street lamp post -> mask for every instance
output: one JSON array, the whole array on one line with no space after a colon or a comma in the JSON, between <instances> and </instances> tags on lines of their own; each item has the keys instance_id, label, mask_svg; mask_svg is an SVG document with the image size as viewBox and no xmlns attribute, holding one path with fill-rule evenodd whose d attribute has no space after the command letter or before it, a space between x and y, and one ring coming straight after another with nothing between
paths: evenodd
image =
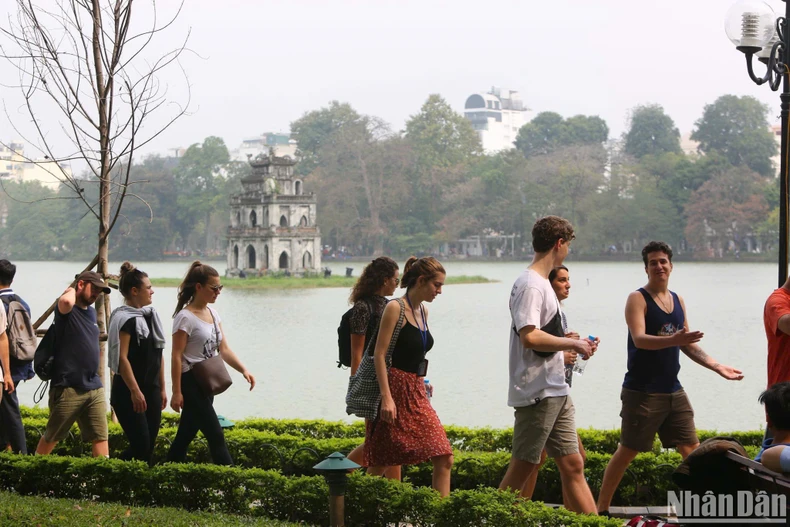
<instances>
[{"instance_id":1,"label":"street lamp post","mask_svg":"<svg viewBox=\"0 0 790 527\"><path fill-rule=\"evenodd\" d=\"M732 6L727 15L725 25L727 35L739 51L745 54L749 76L757 85L768 84L773 91L778 91L781 85L781 126L780 197L779 254L778 284L780 288L787 279L788 273L788 138L788 118L790 114L790 85L788 78L790 71L790 32L787 27L790 16L790 2L785 0L785 16L776 18L774 11L768 4L759 0L740 0ZM768 68L762 78L755 75L753 67L754 56Z\"/></svg>"}]
</instances>

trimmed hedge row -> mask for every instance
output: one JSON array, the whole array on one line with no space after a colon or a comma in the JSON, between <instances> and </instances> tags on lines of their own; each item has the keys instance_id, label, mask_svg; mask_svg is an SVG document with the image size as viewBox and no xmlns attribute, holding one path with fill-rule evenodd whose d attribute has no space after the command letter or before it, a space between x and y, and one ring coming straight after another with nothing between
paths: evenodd
<instances>
[{"instance_id":1,"label":"trimmed hedge row","mask_svg":"<svg viewBox=\"0 0 790 527\"><path fill-rule=\"evenodd\" d=\"M124 503L128 505L165 506L194 510L240 514L318 525L328 525L327 486L322 477L287 477L272 471L189 464L164 464L149 469L144 463L102 459L0 454L0 487L26 495L39 495ZM587 526L620 527L620 520L574 514L564 510L552 510L539 503L518 499L515 495L490 489L458 490L443 500L430 488L415 488L411 485L354 473L350 478L346 501L346 517L349 525L384 525L406 521L415 526L460 527L484 525L509 526Z\"/></svg>"},{"instance_id":2,"label":"trimmed hedge row","mask_svg":"<svg viewBox=\"0 0 790 527\"><path fill-rule=\"evenodd\" d=\"M353 439L359 444L364 436L364 422L347 423L318 420L284 419L268 419L252 418L235 422L234 430L251 430L312 439ZM467 451L485 451L489 452L510 451L512 440L512 428L501 429L485 428L470 428L450 425L445 427L449 439L456 450ZM601 430L589 428L578 431L586 450L611 454L616 450L620 435L619 429ZM724 432L701 430L697 432L701 441L719 435L732 436L746 446L761 446L764 431ZM22 407L23 418L46 421L49 411L45 408L36 408ZM163 414L162 428L177 427L179 418L178 414L168 412ZM662 450L660 443L657 438L652 451L659 454ZM34 425L40 427L39 422Z\"/></svg>"},{"instance_id":3,"label":"trimmed hedge row","mask_svg":"<svg viewBox=\"0 0 790 527\"><path fill-rule=\"evenodd\" d=\"M253 430L226 430L226 439L232 456L237 464L242 467L277 470L286 475L313 475L312 465L334 451L348 452L358 444L359 440L354 438L321 439L303 438ZM680 455L673 451L640 454L629 469L615 497L615 503L623 505L651 504L662 503L668 490L676 490L669 475L681 461ZM474 489L480 487L497 487L503 476L509 462L510 452L469 452L456 450L452 478L452 489ZM535 494L536 499L554 503L562 503L560 476L553 461L549 460L542 470ZM585 467L587 478L594 491L598 490L611 454L588 451ZM403 480L418 486L430 487L432 476L431 462L403 467ZM54 453L69 456L79 456L90 452L90 445L81 442L75 428L74 435L59 444ZM188 461L208 464L210 456L206 442L199 438L190 447ZM110 425L110 447L112 456L117 456L127 445L126 438L118 425ZM155 459L160 462L164 460L169 444L177 431L173 428L162 429L156 448ZM34 447L38 437L35 426L27 426L28 442ZM28 418L27 423L40 425L42 431L45 420ZM747 446L747 451L753 458L759 447Z\"/></svg>"}]
</instances>

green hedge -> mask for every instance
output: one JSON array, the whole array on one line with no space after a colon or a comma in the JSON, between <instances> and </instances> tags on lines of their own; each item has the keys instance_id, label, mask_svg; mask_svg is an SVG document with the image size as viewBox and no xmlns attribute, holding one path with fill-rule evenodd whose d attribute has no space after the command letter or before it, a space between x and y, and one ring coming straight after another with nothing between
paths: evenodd
<instances>
[{"instance_id":1,"label":"green hedge","mask_svg":"<svg viewBox=\"0 0 790 527\"><path fill-rule=\"evenodd\" d=\"M353 439L359 444L364 437L364 423L360 421L349 423L318 420L249 418L235 422L234 430L251 430L311 439ZM496 452L510 451L512 440L512 428L498 429L485 427L481 428L471 428L449 425L445 429L449 439L456 450ZM616 450L620 435L619 429L601 430L589 428L578 431L586 450L611 454ZM764 431L724 432L701 430L697 432L701 441L719 435L733 436L745 446L761 446ZM42 427L38 420L47 420L48 409L22 407L23 419L34 419L36 427ZM177 427L179 415L166 411L163 415L162 428ZM656 453L663 451L657 437L652 450Z\"/></svg>"},{"instance_id":2,"label":"green hedge","mask_svg":"<svg viewBox=\"0 0 790 527\"><path fill-rule=\"evenodd\" d=\"M72 499L115 502L136 506L176 507L188 510L230 513L318 525L328 525L327 486L322 477L287 477L272 471L189 464L166 464L149 468L143 463L104 459L0 454L0 487L25 495L41 495ZM354 473L349 479L346 503L346 518L349 525L384 525L406 521L415 526L460 527L484 525L509 526L620 526L622 521L574 514L563 510L552 510L538 503L521 500L511 494L489 489L454 491L448 499L440 499L434 490Z\"/></svg>"}]
</instances>

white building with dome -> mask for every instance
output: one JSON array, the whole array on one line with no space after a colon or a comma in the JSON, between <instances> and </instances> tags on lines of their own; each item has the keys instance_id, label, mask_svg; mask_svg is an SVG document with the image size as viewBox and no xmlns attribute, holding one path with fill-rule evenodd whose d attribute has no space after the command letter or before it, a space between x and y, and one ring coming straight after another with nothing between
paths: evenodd
<instances>
[{"instance_id":1,"label":"white building with dome","mask_svg":"<svg viewBox=\"0 0 790 527\"><path fill-rule=\"evenodd\" d=\"M503 89L493 86L489 92L473 94L467 98L464 109L464 117L470 121L479 136L485 153L494 153L513 148L519 129L531 119L531 112L524 104L517 91Z\"/></svg>"}]
</instances>

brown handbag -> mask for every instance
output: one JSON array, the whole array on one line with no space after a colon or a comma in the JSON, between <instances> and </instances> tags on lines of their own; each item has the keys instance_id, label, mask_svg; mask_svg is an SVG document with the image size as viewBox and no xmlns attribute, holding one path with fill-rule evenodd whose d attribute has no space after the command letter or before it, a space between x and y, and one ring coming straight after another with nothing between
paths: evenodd
<instances>
[{"instance_id":1,"label":"brown handbag","mask_svg":"<svg viewBox=\"0 0 790 527\"><path fill-rule=\"evenodd\" d=\"M198 384L205 394L211 396L219 395L228 389L232 385L232 381L218 348L217 354L205 360L195 363L191 369ZM214 321L214 330L219 344L219 333L212 313L212 318Z\"/></svg>"}]
</instances>

